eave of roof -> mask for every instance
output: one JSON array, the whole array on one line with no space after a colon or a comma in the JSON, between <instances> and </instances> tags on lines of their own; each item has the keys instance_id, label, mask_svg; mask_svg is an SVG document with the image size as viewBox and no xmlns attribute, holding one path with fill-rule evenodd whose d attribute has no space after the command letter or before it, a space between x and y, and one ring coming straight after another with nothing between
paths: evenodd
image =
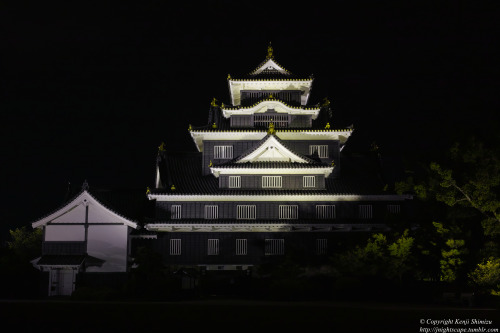
<instances>
[{"instance_id":1,"label":"eave of roof","mask_svg":"<svg viewBox=\"0 0 500 333\"><path fill-rule=\"evenodd\" d=\"M41 218L33 222L32 223L32 227L35 228L42 226L64 214L68 211L64 209L73 205L79 205L83 203L83 197L87 196L93 200L99 205L113 214L120 218L123 223L135 229L139 227L137 221L132 220L123 215L104 204L93 195L86 189L82 189L72 200L70 200L55 210Z\"/></svg>"},{"instance_id":2,"label":"eave of roof","mask_svg":"<svg viewBox=\"0 0 500 333\"><path fill-rule=\"evenodd\" d=\"M265 161L263 162L254 162L240 163L230 162L215 166L213 168L230 169L267 169L271 168L286 169L299 169L316 168L320 168L331 167L331 165L326 163L317 162L311 163L304 163L282 162L269 162Z\"/></svg>"},{"instance_id":3,"label":"eave of roof","mask_svg":"<svg viewBox=\"0 0 500 333\"><path fill-rule=\"evenodd\" d=\"M291 109L304 110L308 110L319 111L320 107L317 105L309 107L301 106L293 106L288 104L284 101L278 98L272 97L273 98L267 97L257 102L250 106L240 106L242 105L234 106L228 106L223 103L222 102L221 108L223 111L226 110L244 110L251 109L265 102L278 102Z\"/></svg>"}]
</instances>

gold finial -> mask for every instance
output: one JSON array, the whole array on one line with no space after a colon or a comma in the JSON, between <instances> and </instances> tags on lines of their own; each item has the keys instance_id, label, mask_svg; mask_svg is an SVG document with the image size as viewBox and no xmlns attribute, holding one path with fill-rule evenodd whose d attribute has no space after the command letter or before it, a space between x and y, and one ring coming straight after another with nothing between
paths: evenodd
<instances>
[{"instance_id":1,"label":"gold finial","mask_svg":"<svg viewBox=\"0 0 500 333\"><path fill-rule=\"evenodd\" d=\"M208 167L212 167L213 165L212 161L210 160Z\"/></svg>"},{"instance_id":2,"label":"gold finial","mask_svg":"<svg viewBox=\"0 0 500 333\"><path fill-rule=\"evenodd\" d=\"M227 79L228 80L232 79L231 78L230 74L228 74Z\"/></svg>"},{"instance_id":3,"label":"gold finial","mask_svg":"<svg viewBox=\"0 0 500 333\"><path fill-rule=\"evenodd\" d=\"M331 165L332 167L335 166L335 163L333 159L331 162Z\"/></svg>"},{"instance_id":4,"label":"gold finial","mask_svg":"<svg viewBox=\"0 0 500 333\"><path fill-rule=\"evenodd\" d=\"M166 151L165 147L165 143L163 141L159 147L158 146L159 150L160 151Z\"/></svg>"},{"instance_id":5,"label":"gold finial","mask_svg":"<svg viewBox=\"0 0 500 333\"><path fill-rule=\"evenodd\" d=\"M275 134L275 130L274 125L272 121L272 119L270 123L269 122L269 127L267 133L270 134Z\"/></svg>"},{"instance_id":6,"label":"gold finial","mask_svg":"<svg viewBox=\"0 0 500 333\"><path fill-rule=\"evenodd\" d=\"M272 58L273 56L273 49L271 45L271 42L270 42L268 47L267 50L267 58Z\"/></svg>"},{"instance_id":7,"label":"gold finial","mask_svg":"<svg viewBox=\"0 0 500 333\"><path fill-rule=\"evenodd\" d=\"M217 128L217 126L215 122L212 124L212 128L215 129Z\"/></svg>"},{"instance_id":8,"label":"gold finial","mask_svg":"<svg viewBox=\"0 0 500 333\"><path fill-rule=\"evenodd\" d=\"M325 127L325 129L330 129L330 125L328 121Z\"/></svg>"},{"instance_id":9,"label":"gold finial","mask_svg":"<svg viewBox=\"0 0 500 333\"><path fill-rule=\"evenodd\" d=\"M323 100L324 102L322 106L324 106L324 107L329 105L330 103L330 102L326 96Z\"/></svg>"},{"instance_id":10,"label":"gold finial","mask_svg":"<svg viewBox=\"0 0 500 333\"><path fill-rule=\"evenodd\" d=\"M151 192L149 187L147 187L146 194L149 194Z\"/></svg>"},{"instance_id":11,"label":"gold finial","mask_svg":"<svg viewBox=\"0 0 500 333\"><path fill-rule=\"evenodd\" d=\"M211 103L211 106L216 106L214 107L218 106L216 102L218 100L215 98L214 97Z\"/></svg>"},{"instance_id":12,"label":"gold finial","mask_svg":"<svg viewBox=\"0 0 500 333\"><path fill-rule=\"evenodd\" d=\"M188 131L192 131L192 126L193 125L189 124Z\"/></svg>"},{"instance_id":13,"label":"gold finial","mask_svg":"<svg viewBox=\"0 0 500 333\"><path fill-rule=\"evenodd\" d=\"M176 190L175 185L172 185L171 188L172 191Z\"/></svg>"},{"instance_id":14,"label":"gold finial","mask_svg":"<svg viewBox=\"0 0 500 333\"><path fill-rule=\"evenodd\" d=\"M269 96L270 99L273 99L274 98L272 92Z\"/></svg>"},{"instance_id":15,"label":"gold finial","mask_svg":"<svg viewBox=\"0 0 500 333\"><path fill-rule=\"evenodd\" d=\"M225 106L225 104L223 103L221 103L221 108L224 108Z\"/></svg>"}]
</instances>

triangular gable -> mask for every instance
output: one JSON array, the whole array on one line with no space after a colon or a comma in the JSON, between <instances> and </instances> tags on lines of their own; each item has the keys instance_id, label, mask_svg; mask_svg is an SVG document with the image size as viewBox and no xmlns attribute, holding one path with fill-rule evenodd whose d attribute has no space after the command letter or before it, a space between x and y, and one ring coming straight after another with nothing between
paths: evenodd
<instances>
[{"instance_id":1,"label":"triangular gable","mask_svg":"<svg viewBox=\"0 0 500 333\"><path fill-rule=\"evenodd\" d=\"M280 142L278 138L273 135L268 135L266 139L265 137L257 148L252 148L252 150L235 160L235 163L260 162L266 162L268 161L279 162L311 163L311 161L305 157L292 151Z\"/></svg>"},{"instance_id":2,"label":"triangular gable","mask_svg":"<svg viewBox=\"0 0 500 333\"><path fill-rule=\"evenodd\" d=\"M66 204L61 208L47 216L39 220L32 223L32 227L35 228L47 225L49 223L53 224L64 223L84 223L87 217L89 223L121 223L137 230L138 226L137 223L122 216L104 205L95 198L87 191L83 190L78 196ZM87 215L87 211L86 207L88 207L88 217Z\"/></svg>"},{"instance_id":3,"label":"triangular gable","mask_svg":"<svg viewBox=\"0 0 500 333\"><path fill-rule=\"evenodd\" d=\"M275 58L269 58L261 64L252 72L251 71L251 75L257 75L263 72L267 72L272 71L270 72L276 71L282 74L286 75L290 75L290 73L277 63L274 59Z\"/></svg>"}]
</instances>

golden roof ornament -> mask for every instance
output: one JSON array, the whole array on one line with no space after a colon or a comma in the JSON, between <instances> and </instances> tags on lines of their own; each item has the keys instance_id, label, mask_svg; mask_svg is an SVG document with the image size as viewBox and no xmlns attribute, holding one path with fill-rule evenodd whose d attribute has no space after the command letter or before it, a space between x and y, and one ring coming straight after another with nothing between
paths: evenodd
<instances>
[{"instance_id":1,"label":"golden roof ornament","mask_svg":"<svg viewBox=\"0 0 500 333\"><path fill-rule=\"evenodd\" d=\"M215 122L212 124L212 128L215 129L217 128L217 126Z\"/></svg>"},{"instance_id":2,"label":"golden roof ornament","mask_svg":"<svg viewBox=\"0 0 500 333\"><path fill-rule=\"evenodd\" d=\"M333 159L331 162L331 165L332 167L335 166L335 163Z\"/></svg>"},{"instance_id":3,"label":"golden roof ornament","mask_svg":"<svg viewBox=\"0 0 500 333\"><path fill-rule=\"evenodd\" d=\"M232 79L231 78L230 74L228 74L227 79L228 80Z\"/></svg>"},{"instance_id":4,"label":"golden roof ornament","mask_svg":"<svg viewBox=\"0 0 500 333\"><path fill-rule=\"evenodd\" d=\"M213 165L212 161L210 160L208 167L212 167Z\"/></svg>"},{"instance_id":5,"label":"golden roof ornament","mask_svg":"<svg viewBox=\"0 0 500 333\"><path fill-rule=\"evenodd\" d=\"M273 49L271 45L271 42L270 42L268 47L267 50L267 58L272 58L273 56Z\"/></svg>"},{"instance_id":6,"label":"golden roof ornament","mask_svg":"<svg viewBox=\"0 0 500 333\"><path fill-rule=\"evenodd\" d=\"M275 98L274 97L272 93L269 95L270 100L271 99Z\"/></svg>"},{"instance_id":7,"label":"golden roof ornament","mask_svg":"<svg viewBox=\"0 0 500 333\"><path fill-rule=\"evenodd\" d=\"M269 126L267 133L270 134L275 134L275 128L273 123L271 119L271 123L270 121Z\"/></svg>"},{"instance_id":8,"label":"golden roof ornament","mask_svg":"<svg viewBox=\"0 0 500 333\"><path fill-rule=\"evenodd\" d=\"M149 194L151 192L149 187L147 187L146 194Z\"/></svg>"},{"instance_id":9,"label":"golden roof ornament","mask_svg":"<svg viewBox=\"0 0 500 333\"><path fill-rule=\"evenodd\" d=\"M175 185L172 185L171 187L171 191L172 191L176 190Z\"/></svg>"},{"instance_id":10,"label":"golden roof ornament","mask_svg":"<svg viewBox=\"0 0 500 333\"><path fill-rule=\"evenodd\" d=\"M211 103L211 106L215 106L214 107L218 106L216 102L218 100L215 98L214 97Z\"/></svg>"},{"instance_id":11,"label":"golden roof ornament","mask_svg":"<svg viewBox=\"0 0 500 333\"><path fill-rule=\"evenodd\" d=\"M189 124L188 131L192 131L192 126L193 125Z\"/></svg>"},{"instance_id":12,"label":"golden roof ornament","mask_svg":"<svg viewBox=\"0 0 500 333\"><path fill-rule=\"evenodd\" d=\"M325 128L326 129L330 129L330 125L329 122L327 122Z\"/></svg>"},{"instance_id":13,"label":"golden roof ornament","mask_svg":"<svg viewBox=\"0 0 500 333\"><path fill-rule=\"evenodd\" d=\"M160 151L166 151L165 144L163 141L159 147L158 146L159 150Z\"/></svg>"}]
</instances>

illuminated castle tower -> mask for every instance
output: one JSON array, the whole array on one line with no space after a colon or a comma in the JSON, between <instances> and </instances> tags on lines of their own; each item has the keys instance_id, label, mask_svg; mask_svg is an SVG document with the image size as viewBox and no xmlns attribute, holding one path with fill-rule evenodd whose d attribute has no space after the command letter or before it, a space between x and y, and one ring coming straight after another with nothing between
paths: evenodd
<instances>
[{"instance_id":1,"label":"illuminated castle tower","mask_svg":"<svg viewBox=\"0 0 500 333\"><path fill-rule=\"evenodd\" d=\"M270 45L265 60L248 75L234 78L227 76L231 104L218 103L215 99L211 102L207 125L199 127L189 126L189 132L198 151L173 153L163 143L158 150L155 188L145 192L98 189L84 184L79 192L54 211L32 223L33 227L43 230L42 256L33 260L33 265L42 271L45 293L49 296L70 295L78 285L106 284L113 286L127 280L137 246L148 246L161 253L167 265L199 266L203 270L241 270L249 274L252 266L292 254L317 262L323 260L339 246L339 238L357 232L375 232L389 230L387 223L405 219L411 196L389 194L379 176L376 163L367 163L342 149L353 132L352 128L335 128L330 103L326 98L317 104L309 103L313 77L296 76L277 63Z\"/></svg>"},{"instance_id":2,"label":"illuminated castle tower","mask_svg":"<svg viewBox=\"0 0 500 333\"><path fill-rule=\"evenodd\" d=\"M227 76L230 104L220 103L214 98L211 104L207 124L199 127L189 125L189 132L197 148L196 152L174 153L162 144L158 152L156 186L148 192L148 199L156 201L156 217L144 226L155 239L147 241L161 252L168 264L196 265L211 270L246 269L274 256L282 256L292 249L317 258L329 254L339 233L360 231L369 232L389 230L385 222L388 215L398 215L403 212L410 197L391 194L383 191L384 184L376 178L368 179L350 157L343 156L342 151L352 133L353 128L336 128L330 103L326 98L316 105L309 102L314 78L294 75L277 62L270 44L265 60L250 73L240 77Z\"/></svg>"}]
</instances>

